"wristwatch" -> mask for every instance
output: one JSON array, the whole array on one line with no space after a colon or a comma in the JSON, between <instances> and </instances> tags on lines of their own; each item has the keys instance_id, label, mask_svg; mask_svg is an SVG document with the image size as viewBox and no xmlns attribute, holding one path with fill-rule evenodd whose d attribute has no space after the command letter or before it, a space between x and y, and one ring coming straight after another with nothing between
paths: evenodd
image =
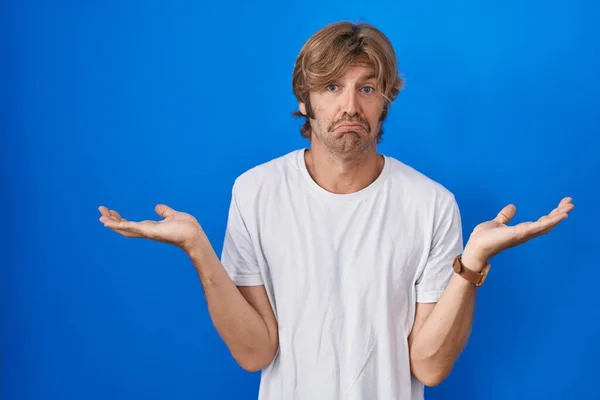
<instances>
[{"instance_id":1,"label":"wristwatch","mask_svg":"<svg viewBox=\"0 0 600 400\"><path fill-rule=\"evenodd\" d=\"M477 272L466 267L464 265L462 262L462 254L455 257L453 264L453 268L456 273L468 281L478 286L483 285L488 273L491 265L487 262L481 272Z\"/></svg>"}]
</instances>

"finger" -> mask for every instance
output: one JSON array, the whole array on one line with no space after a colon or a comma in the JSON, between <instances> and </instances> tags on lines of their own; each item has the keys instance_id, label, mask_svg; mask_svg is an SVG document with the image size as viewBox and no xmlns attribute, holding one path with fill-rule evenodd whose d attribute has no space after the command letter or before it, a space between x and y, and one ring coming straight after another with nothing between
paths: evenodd
<instances>
[{"instance_id":1,"label":"finger","mask_svg":"<svg viewBox=\"0 0 600 400\"><path fill-rule=\"evenodd\" d=\"M541 218L535 222L524 223L523 228L523 235L529 238L536 237L549 232L560 222L569 216L565 213L556 213L556 214L545 216Z\"/></svg>"},{"instance_id":2,"label":"finger","mask_svg":"<svg viewBox=\"0 0 600 400\"><path fill-rule=\"evenodd\" d=\"M554 209L548 216L553 216L557 214L563 213L567 213L567 214L572 210L573 210L575 206L571 203L569 203L564 205L563 205Z\"/></svg>"},{"instance_id":3,"label":"finger","mask_svg":"<svg viewBox=\"0 0 600 400\"><path fill-rule=\"evenodd\" d=\"M100 222L105 223L108 221L111 221L118 222L125 219L119 219L114 216L109 214L110 215L104 215L99 218Z\"/></svg>"},{"instance_id":4,"label":"finger","mask_svg":"<svg viewBox=\"0 0 600 400\"><path fill-rule=\"evenodd\" d=\"M122 229L118 229L117 227L119 223L119 221L115 220L114 217L110 216L102 216L99 220L103 223L105 227L107 227L120 234L127 237L140 237L142 236L138 233L133 232ZM122 223L121 226L123 226Z\"/></svg>"},{"instance_id":5,"label":"finger","mask_svg":"<svg viewBox=\"0 0 600 400\"><path fill-rule=\"evenodd\" d=\"M561 201L557 207L552 210L549 214L538 219L538 221L544 221L549 217L553 217L558 214L564 213L568 213L574 208L574 204L571 201L573 200L569 197L564 197Z\"/></svg>"},{"instance_id":6,"label":"finger","mask_svg":"<svg viewBox=\"0 0 600 400\"><path fill-rule=\"evenodd\" d=\"M547 228L540 231L534 234L532 237L536 237L547 234L548 233L558 224L553 224L555 225L548 226Z\"/></svg>"},{"instance_id":7,"label":"finger","mask_svg":"<svg viewBox=\"0 0 600 400\"><path fill-rule=\"evenodd\" d=\"M514 216L516 212L516 206L512 204L508 204L510 205L505 206L497 215L494 219L494 221L495 221L502 224L506 224L510 222Z\"/></svg>"},{"instance_id":8,"label":"finger","mask_svg":"<svg viewBox=\"0 0 600 400\"><path fill-rule=\"evenodd\" d=\"M572 202L572 198L570 197L564 197L560 202L558 207L560 207L567 204Z\"/></svg>"},{"instance_id":9,"label":"finger","mask_svg":"<svg viewBox=\"0 0 600 400\"><path fill-rule=\"evenodd\" d=\"M548 225L551 224L555 224L559 222L565 218L569 216L568 215L567 213L563 211L556 211L558 212L545 216L541 217L536 223L540 223Z\"/></svg>"},{"instance_id":10,"label":"finger","mask_svg":"<svg viewBox=\"0 0 600 400\"><path fill-rule=\"evenodd\" d=\"M142 238L143 236L137 233L132 232L118 229L111 229L114 231L126 237L131 238Z\"/></svg>"},{"instance_id":11,"label":"finger","mask_svg":"<svg viewBox=\"0 0 600 400\"><path fill-rule=\"evenodd\" d=\"M104 220L104 225L116 231L121 231L133 234L142 236L146 236L147 232L149 228L149 224L144 224L136 222L129 221L123 220L118 221L110 218Z\"/></svg>"},{"instance_id":12,"label":"finger","mask_svg":"<svg viewBox=\"0 0 600 400\"><path fill-rule=\"evenodd\" d=\"M99 206L98 209L102 216L109 216L110 214L109 210L104 206Z\"/></svg>"},{"instance_id":13,"label":"finger","mask_svg":"<svg viewBox=\"0 0 600 400\"><path fill-rule=\"evenodd\" d=\"M123 218L114 210L110 210L106 207L105 206L101 206L97 208L100 212L102 216L99 220L104 223L108 220L112 220L117 221L123 220Z\"/></svg>"},{"instance_id":14,"label":"finger","mask_svg":"<svg viewBox=\"0 0 600 400\"><path fill-rule=\"evenodd\" d=\"M121 220L123 219L119 213L115 210L111 210L109 211L111 216L115 217L116 219Z\"/></svg>"},{"instance_id":15,"label":"finger","mask_svg":"<svg viewBox=\"0 0 600 400\"><path fill-rule=\"evenodd\" d=\"M572 203L568 203L566 204L565 204L560 207L561 211L567 213L567 214L575 208L575 205Z\"/></svg>"},{"instance_id":16,"label":"finger","mask_svg":"<svg viewBox=\"0 0 600 400\"><path fill-rule=\"evenodd\" d=\"M177 211L164 204L157 204L155 208L155 212L159 215L164 218L166 218L174 214Z\"/></svg>"}]
</instances>

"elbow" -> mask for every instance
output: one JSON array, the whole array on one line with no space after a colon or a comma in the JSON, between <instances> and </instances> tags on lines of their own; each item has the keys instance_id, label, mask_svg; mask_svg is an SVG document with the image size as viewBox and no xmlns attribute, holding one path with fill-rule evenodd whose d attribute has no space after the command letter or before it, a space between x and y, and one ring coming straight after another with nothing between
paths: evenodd
<instances>
[{"instance_id":1,"label":"elbow","mask_svg":"<svg viewBox=\"0 0 600 400\"><path fill-rule=\"evenodd\" d=\"M450 374L450 370L447 368L429 366L425 366L421 368L414 368L412 372L413 376L417 379L424 385L428 387L435 387L441 384Z\"/></svg>"},{"instance_id":2,"label":"elbow","mask_svg":"<svg viewBox=\"0 0 600 400\"><path fill-rule=\"evenodd\" d=\"M236 360L239 366L244 370L248 372L257 372L265 368L266 364L261 363L250 360L246 361Z\"/></svg>"},{"instance_id":3,"label":"elbow","mask_svg":"<svg viewBox=\"0 0 600 400\"><path fill-rule=\"evenodd\" d=\"M447 375L441 372L434 372L429 373L421 374L416 377L422 384L428 387L435 387L442 383L446 379Z\"/></svg>"},{"instance_id":4,"label":"elbow","mask_svg":"<svg viewBox=\"0 0 600 400\"><path fill-rule=\"evenodd\" d=\"M428 357L426 358L411 358L411 369L412 375L424 385L428 387L434 387L440 385L449 376L453 366L451 362L441 362L433 357Z\"/></svg>"},{"instance_id":5,"label":"elbow","mask_svg":"<svg viewBox=\"0 0 600 400\"><path fill-rule=\"evenodd\" d=\"M269 352L268 354L264 353L260 354L255 353L251 354L240 355L238 356L234 354L234 358L238 365L244 370L248 372L257 372L267 367L273 360L275 358L276 352Z\"/></svg>"}]
</instances>

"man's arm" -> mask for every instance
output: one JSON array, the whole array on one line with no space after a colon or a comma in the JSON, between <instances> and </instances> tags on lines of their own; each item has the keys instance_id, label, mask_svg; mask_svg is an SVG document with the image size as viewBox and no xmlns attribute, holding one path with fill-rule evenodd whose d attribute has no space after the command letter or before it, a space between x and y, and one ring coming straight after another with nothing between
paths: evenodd
<instances>
[{"instance_id":1,"label":"man's arm","mask_svg":"<svg viewBox=\"0 0 600 400\"><path fill-rule=\"evenodd\" d=\"M443 294L437 303L417 303L415 321L409 339L410 358L411 370L414 376L427 386L435 386L442 382L450 373L456 361L466 344L471 331L475 298L476 286L455 273L450 280ZM484 266L475 267L475 263L466 253L463 257L463 264L469 268L481 270Z\"/></svg>"},{"instance_id":2,"label":"man's arm","mask_svg":"<svg viewBox=\"0 0 600 400\"><path fill-rule=\"evenodd\" d=\"M163 204L155 206L156 213L165 218L159 222L147 220L139 222L129 221L121 217L119 213L104 206L98 207L101 214L100 220L105 226L126 237L135 238L145 238L175 245L183 249L191 259L201 280L211 317L217 330L240 366L249 371L254 371L264 368L273 360L278 348L278 329L276 320L263 285L259 285L237 288L221 263L201 226L193 216L173 209ZM226 259L247 260L252 258L251 247L239 227L243 225L236 208L232 206L225 244Z\"/></svg>"},{"instance_id":3,"label":"man's arm","mask_svg":"<svg viewBox=\"0 0 600 400\"><path fill-rule=\"evenodd\" d=\"M197 271L204 290L209 312L215 327L229 349L234 358L242 368L248 371L257 371L264 368L273 360L278 348L278 326L264 286L236 287L219 260L208 240L204 240L193 247L188 253Z\"/></svg>"},{"instance_id":4,"label":"man's arm","mask_svg":"<svg viewBox=\"0 0 600 400\"><path fill-rule=\"evenodd\" d=\"M456 360L464 348L471 331L475 298L476 286L454 273L438 302L434 304L418 304L413 328L409 336L410 360L412 372L415 377L428 386L434 386L442 382L449 374ZM491 258L505 250L527 242L533 238L549 233L559 222L567 218L568 214L574 207L571 197L565 197L551 212L534 222L530 221L511 226L507 226L516 213L516 207L510 204L503 208L493 220L482 223L475 227L464 250L462 261L466 268L480 272Z\"/></svg>"}]
</instances>

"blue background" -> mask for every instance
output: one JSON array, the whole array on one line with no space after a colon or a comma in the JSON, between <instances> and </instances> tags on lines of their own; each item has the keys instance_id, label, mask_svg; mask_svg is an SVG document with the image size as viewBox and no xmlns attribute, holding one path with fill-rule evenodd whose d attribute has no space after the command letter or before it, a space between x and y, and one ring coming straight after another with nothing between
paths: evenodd
<instances>
[{"instance_id":1,"label":"blue background","mask_svg":"<svg viewBox=\"0 0 600 400\"><path fill-rule=\"evenodd\" d=\"M109 1L3 2L0 8L0 129L0 168L3 218L1 276L1 323L2 399L255 399L260 376L238 368L212 326L197 275L181 250L163 244L124 238L99 224L97 206L104 204L132 220L155 219L154 204L163 202L198 217L217 251L221 251L231 187L235 176L255 165L308 144L299 134L300 122L290 116L296 105L290 88L294 59L306 39L325 24L344 19L374 23L394 41L406 87L392 107L381 149L444 184L455 193L462 211L465 237L477 223L492 218L507 203L517 204L516 222L535 219L550 211L563 196L572 196L577 208L550 234L496 256L488 281L479 293L473 335L448 381L426 391L427 399L551 399L600 398L595 387L600 354L597 297L599 273L596 251L600 197L600 102L600 52L599 3L591 1L383 1L309 0L301 2L182 2Z\"/></svg>"}]
</instances>

